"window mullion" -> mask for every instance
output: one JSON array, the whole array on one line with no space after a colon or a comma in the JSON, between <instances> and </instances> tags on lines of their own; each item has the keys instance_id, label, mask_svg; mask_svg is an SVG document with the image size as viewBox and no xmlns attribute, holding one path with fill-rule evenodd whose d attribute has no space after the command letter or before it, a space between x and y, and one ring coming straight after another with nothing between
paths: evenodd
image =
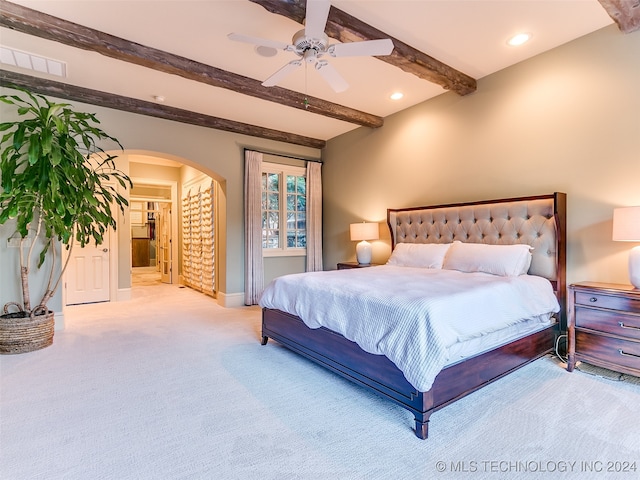
<instances>
[{"instance_id":1,"label":"window mullion","mask_svg":"<svg viewBox=\"0 0 640 480\"><path fill-rule=\"evenodd\" d=\"M279 191L279 195L280 199L279 208L280 215L279 216L279 237L280 245L283 250L286 250L287 246L286 242L287 236L286 227L287 229L287 221L286 217L287 213L286 196L286 174L283 172L280 173Z\"/></svg>"}]
</instances>

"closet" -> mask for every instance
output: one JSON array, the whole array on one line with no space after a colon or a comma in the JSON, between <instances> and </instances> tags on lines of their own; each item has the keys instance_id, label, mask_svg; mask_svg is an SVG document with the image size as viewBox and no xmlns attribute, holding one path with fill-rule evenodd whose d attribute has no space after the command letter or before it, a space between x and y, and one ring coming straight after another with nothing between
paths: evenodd
<instances>
[{"instance_id":1,"label":"closet","mask_svg":"<svg viewBox=\"0 0 640 480\"><path fill-rule=\"evenodd\" d=\"M214 253L215 249L214 232L214 181L206 183L183 190L182 203L182 239L183 243L182 256L182 283L187 286L209 295L215 296L215 276Z\"/></svg>"}]
</instances>

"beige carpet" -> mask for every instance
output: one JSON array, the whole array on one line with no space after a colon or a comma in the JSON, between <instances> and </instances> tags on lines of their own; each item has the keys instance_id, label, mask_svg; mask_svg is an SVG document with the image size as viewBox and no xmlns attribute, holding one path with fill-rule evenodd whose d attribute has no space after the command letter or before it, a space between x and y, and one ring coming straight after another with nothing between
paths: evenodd
<instances>
[{"instance_id":1,"label":"beige carpet","mask_svg":"<svg viewBox=\"0 0 640 480\"><path fill-rule=\"evenodd\" d=\"M221 309L213 299L189 289L162 285L154 287L134 287L131 302L73 306L66 311L66 331L56 333L54 345L41 351L18 356L0 356L0 478L4 480L37 479L395 479L636 479L640 470L640 383L633 377L614 375L613 379L580 371L567 373L553 357L543 358L432 415L429 440L421 441L412 434L413 417L403 409L360 388L270 341L265 347L260 345L260 310L256 308Z\"/></svg>"}]
</instances>

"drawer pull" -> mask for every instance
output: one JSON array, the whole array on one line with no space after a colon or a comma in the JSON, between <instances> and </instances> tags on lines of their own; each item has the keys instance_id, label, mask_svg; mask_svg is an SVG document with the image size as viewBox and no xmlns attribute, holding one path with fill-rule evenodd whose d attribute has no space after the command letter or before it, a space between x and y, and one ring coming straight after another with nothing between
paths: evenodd
<instances>
[{"instance_id":1,"label":"drawer pull","mask_svg":"<svg viewBox=\"0 0 640 480\"><path fill-rule=\"evenodd\" d=\"M628 329L639 330L640 330L640 328L638 327L625 325L624 322L620 321L618 323L620 327Z\"/></svg>"},{"instance_id":2,"label":"drawer pull","mask_svg":"<svg viewBox=\"0 0 640 480\"><path fill-rule=\"evenodd\" d=\"M593 303L597 302L598 298L597 300L597 297L590 297L589 301Z\"/></svg>"},{"instance_id":3,"label":"drawer pull","mask_svg":"<svg viewBox=\"0 0 640 480\"><path fill-rule=\"evenodd\" d=\"M618 349L619 354L623 356L633 357L636 358L640 358L640 355L637 355L624 352L622 349Z\"/></svg>"}]
</instances>

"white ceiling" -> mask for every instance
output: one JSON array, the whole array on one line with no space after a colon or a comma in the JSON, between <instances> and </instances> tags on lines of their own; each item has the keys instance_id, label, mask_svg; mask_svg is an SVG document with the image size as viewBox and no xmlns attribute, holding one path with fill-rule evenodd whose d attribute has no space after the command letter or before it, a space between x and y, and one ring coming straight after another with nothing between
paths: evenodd
<instances>
[{"instance_id":1,"label":"white ceiling","mask_svg":"<svg viewBox=\"0 0 640 480\"><path fill-rule=\"evenodd\" d=\"M613 23L597 0L333 0L332 5L476 79L480 78ZM290 43L293 34L302 28L300 24L274 14L247 0L178 1L164 0L53 0L43 1L13 0L19 4L132 41L262 81L295 57L293 53L281 52L270 58L259 56L251 45L228 40L227 34L233 32ZM164 104L214 116L324 140L354 129L355 125L166 74L50 41L2 28L0 32L0 43L5 46L65 62L68 68L65 83L150 101L157 95L165 97ZM351 85L344 93L334 93L314 71L301 68L280 83L282 87L383 117L443 93L442 88L373 58L330 58L334 66ZM531 33L533 39L522 47L510 47L505 43L512 34L523 31ZM389 100L389 94L401 90L405 97L399 101ZM2 65L4 69L37 75L19 68Z\"/></svg>"}]
</instances>

